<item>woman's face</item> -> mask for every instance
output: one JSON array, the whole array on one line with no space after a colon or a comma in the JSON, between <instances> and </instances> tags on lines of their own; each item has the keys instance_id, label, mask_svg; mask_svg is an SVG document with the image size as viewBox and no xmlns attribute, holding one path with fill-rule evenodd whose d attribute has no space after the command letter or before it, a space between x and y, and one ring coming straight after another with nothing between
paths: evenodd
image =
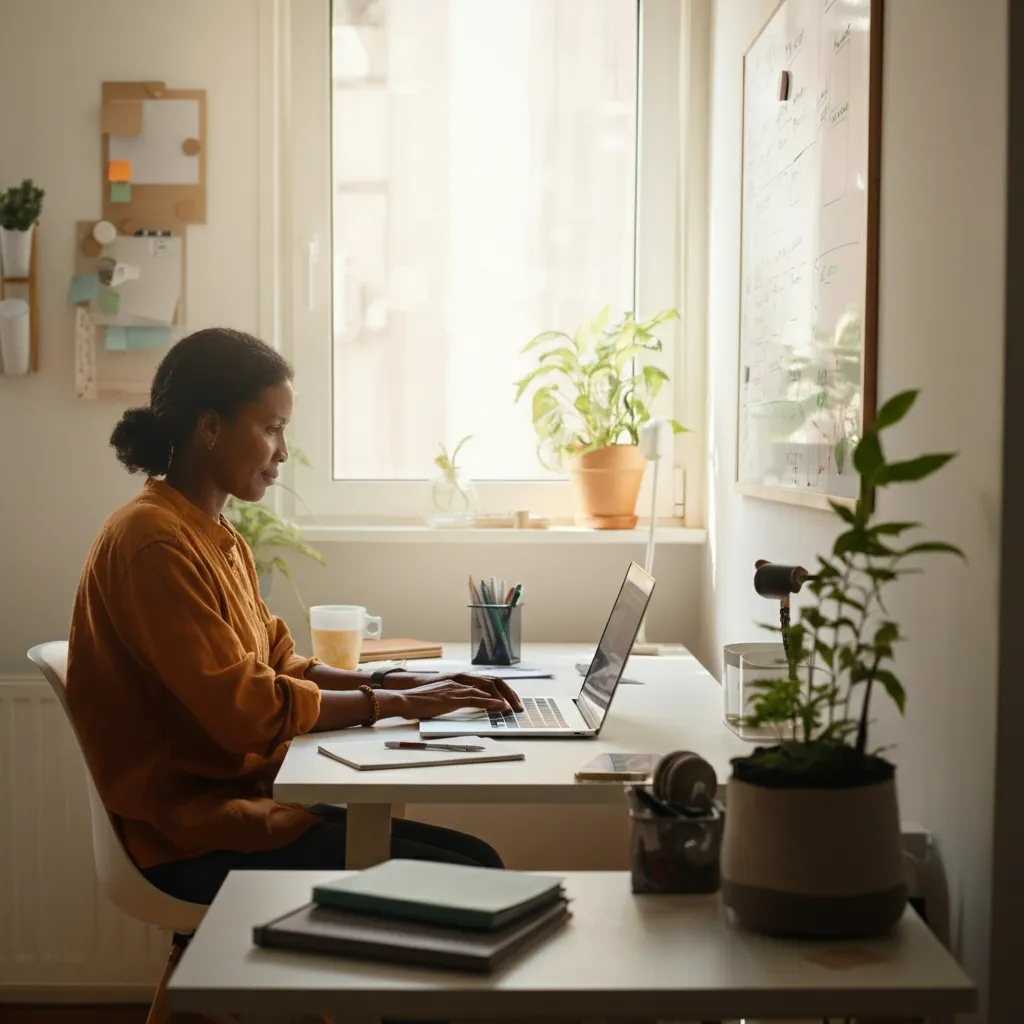
<instances>
[{"instance_id":1,"label":"woman's face","mask_svg":"<svg viewBox=\"0 0 1024 1024\"><path fill-rule=\"evenodd\" d=\"M206 430L209 459L215 481L220 489L244 501L253 502L261 500L278 474L278 468L288 457L285 428L292 414L294 394L291 382L286 382L266 388L255 401L242 407L233 419L214 416Z\"/></svg>"}]
</instances>

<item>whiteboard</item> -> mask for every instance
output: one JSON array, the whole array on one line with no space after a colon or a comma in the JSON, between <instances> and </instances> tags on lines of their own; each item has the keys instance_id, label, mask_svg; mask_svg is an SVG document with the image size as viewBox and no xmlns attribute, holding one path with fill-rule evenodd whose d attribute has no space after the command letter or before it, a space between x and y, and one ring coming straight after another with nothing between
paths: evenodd
<instances>
[{"instance_id":1,"label":"whiteboard","mask_svg":"<svg viewBox=\"0 0 1024 1024\"><path fill-rule=\"evenodd\" d=\"M744 56L740 333L736 480L742 493L827 508L829 499L854 499L859 485L851 454L874 410L875 333L877 285L877 193L881 0L784 0ZM788 96L780 100L782 73L788 71Z\"/></svg>"}]
</instances>

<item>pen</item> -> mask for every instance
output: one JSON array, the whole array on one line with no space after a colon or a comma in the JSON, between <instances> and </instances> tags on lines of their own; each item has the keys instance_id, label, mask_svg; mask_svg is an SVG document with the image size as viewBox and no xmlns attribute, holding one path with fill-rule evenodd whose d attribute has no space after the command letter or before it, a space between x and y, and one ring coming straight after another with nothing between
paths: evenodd
<instances>
[{"instance_id":1,"label":"pen","mask_svg":"<svg viewBox=\"0 0 1024 1024\"><path fill-rule=\"evenodd\" d=\"M485 750L485 746L473 745L462 745L407 741L386 741L384 746L388 749L400 749L457 752L480 752Z\"/></svg>"}]
</instances>

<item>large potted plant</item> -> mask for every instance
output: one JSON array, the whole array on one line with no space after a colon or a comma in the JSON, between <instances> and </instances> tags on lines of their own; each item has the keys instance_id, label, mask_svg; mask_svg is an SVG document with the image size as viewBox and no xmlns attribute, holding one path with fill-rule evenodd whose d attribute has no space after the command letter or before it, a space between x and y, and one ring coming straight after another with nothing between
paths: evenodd
<instances>
[{"instance_id":1,"label":"large potted plant","mask_svg":"<svg viewBox=\"0 0 1024 1024\"><path fill-rule=\"evenodd\" d=\"M855 937L884 933L901 917L906 899L894 765L869 745L870 725L875 698L883 693L903 712L906 694L892 667L901 629L885 609L884 592L892 583L914 570L907 562L927 553L963 553L939 540L906 544L902 536L921 524L874 520L874 499L879 489L923 479L947 464L951 454L928 454L906 461L886 461L880 434L903 418L916 400L917 391L906 391L885 402L854 451L854 463L861 483L855 508L831 503L843 526L829 557L821 557L808 585L814 599L794 624L776 628L785 639L787 670L783 677L754 682L747 723L753 727L772 727L783 740L733 760L722 859L722 897L746 928L775 935Z\"/></svg>"},{"instance_id":2,"label":"large potted plant","mask_svg":"<svg viewBox=\"0 0 1024 1024\"><path fill-rule=\"evenodd\" d=\"M596 529L632 529L637 523L635 508L646 463L639 450L639 431L651 416L650 406L669 376L660 368L642 361L647 354L662 351L662 342L655 333L658 326L679 316L675 309L667 309L646 320L638 321L630 311L613 321L608 306L570 335L560 331L546 331L531 339L522 352L537 352L537 366L517 383L516 402L532 389L532 420L538 439L538 455L545 468L567 469L577 495L576 523ZM675 434L685 429L673 419L668 421Z\"/></svg>"},{"instance_id":3,"label":"large potted plant","mask_svg":"<svg viewBox=\"0 0 1024 1024\"><path fill-rule=\"evenodd\" d=\"M30 272L34 227L41 214L44 191L34 185L30 179L25 179L20 186L10 188L0 195L0 263L3 275L9 278L27 278Z\"/></svg>"}]
</instances>

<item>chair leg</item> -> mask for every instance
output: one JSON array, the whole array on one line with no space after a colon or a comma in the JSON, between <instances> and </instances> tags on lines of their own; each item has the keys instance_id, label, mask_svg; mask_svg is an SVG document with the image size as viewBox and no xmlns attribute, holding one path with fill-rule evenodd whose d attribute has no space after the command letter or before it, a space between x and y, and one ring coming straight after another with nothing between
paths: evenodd
<instances>
[{"instance_id":1,"label":"chair leg","mask_svg":"<svg viewBox=\"0 0 1024 1024\"><path fill-rule=\"evenodd\" d=\"M166 987L183 953L182 947L175 943L171 947L165 967L160 979L146 1020L146 1024L166 1024L168 1016L166 1008Z\"/></svg>"}]
</instances>

